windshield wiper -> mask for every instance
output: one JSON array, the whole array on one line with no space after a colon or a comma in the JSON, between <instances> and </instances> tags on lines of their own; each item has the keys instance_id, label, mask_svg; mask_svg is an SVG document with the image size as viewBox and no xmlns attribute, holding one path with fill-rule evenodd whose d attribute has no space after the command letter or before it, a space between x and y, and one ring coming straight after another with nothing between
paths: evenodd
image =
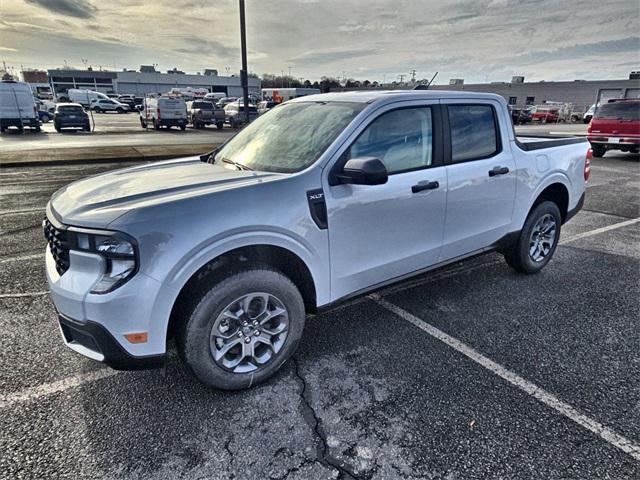
<instances>
[{"instance_id":1,"label":"windshield wiper","mask_svg":"<svg viewBox=\"0 0 640 480\"><path fill-rule=\"evenodd\" d=\"M225 163L231 164L235 166L238 170L241 170L252 171L253 169L247 166L235 161L226 158L222 158L222 161Z\"/></svg>"}]
</instances>

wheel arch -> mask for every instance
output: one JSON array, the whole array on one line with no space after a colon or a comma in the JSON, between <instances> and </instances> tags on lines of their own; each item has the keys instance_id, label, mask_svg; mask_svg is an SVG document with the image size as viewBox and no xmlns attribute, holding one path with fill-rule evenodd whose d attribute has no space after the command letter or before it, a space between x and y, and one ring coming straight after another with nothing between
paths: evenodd
<instances>
[{"instance_id":1,"label":"wheel arch","mask_svg":"<svg viewBox=\"0 0 640 480\"><path fill-rule=\"evenodd\" d=\"M569 202L570 198L569 195L570 188L564 183L557 179L549 183L545 186L535 195L535 199L531 205L527 213L527 217L535 207L544 201L552 201L557 205L561 213L562 223L566 221L569 209Z\"/></svg>"},{"instance_id":2,"label":"wheel arch","mask_svg":"<svg viewBox=\"0 0 640 480\"><path fill-rule=\"evenodd\" d=\"M203 289L230 274L242 270L244 266L257 265L267 265L281 272L291 280L299 290L303 298L306 313L314 313L317 309L317 286L311 270L305 261L291 249L278 245L266 243L260 243L235 247L217 255L195 270L182 285L173 303L167 328L167 338L173 337L176 325L181 321L183 312L191 305L191 292Z\"/></svg>"}]
</instances>

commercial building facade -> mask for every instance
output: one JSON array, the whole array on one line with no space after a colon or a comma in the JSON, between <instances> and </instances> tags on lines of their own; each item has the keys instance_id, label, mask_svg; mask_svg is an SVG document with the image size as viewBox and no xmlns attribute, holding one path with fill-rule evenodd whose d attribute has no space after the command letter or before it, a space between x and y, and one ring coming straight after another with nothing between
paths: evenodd
<instances>
[{"instance_id":1,"label":"commercial building facade","mask_svg":"<svg viewBox=\"0 0 640 480\"><path fill-rule=\"evenodd\" d=\"M230 76L187 74L175 72L165 73L150 71L141 72L131 71L73 70L53 69L48 71L48 76L54 95L67 92L70 88L89 89L106 93L130 94L141 95L156 93L165 93L174 88L204 88L212 92L221 92L231 96L242 96L242 90L240 77ZM249 78L249 91L256 94L260 93L261 81L256 78Z\"/></svg>"}]
</instances>

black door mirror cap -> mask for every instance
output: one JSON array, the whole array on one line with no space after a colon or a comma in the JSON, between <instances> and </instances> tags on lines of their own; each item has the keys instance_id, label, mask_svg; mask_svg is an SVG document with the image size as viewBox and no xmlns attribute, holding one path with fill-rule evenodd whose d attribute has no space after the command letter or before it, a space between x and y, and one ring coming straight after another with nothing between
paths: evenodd
<instances>
[{"instance_id":1,"label":"black door mirror cap","mask_svg":"<svg viewBox=\"0 0 640 480\"><path fill-rule=\"evenodd\" d=\"M376 185L385 184L388 180L388 172L384 164L380 159L373 157L360 157L350 159L346 162L341 172L336 175L340 183L345 184L372 185Z\"/></svg>"}]
</instances>

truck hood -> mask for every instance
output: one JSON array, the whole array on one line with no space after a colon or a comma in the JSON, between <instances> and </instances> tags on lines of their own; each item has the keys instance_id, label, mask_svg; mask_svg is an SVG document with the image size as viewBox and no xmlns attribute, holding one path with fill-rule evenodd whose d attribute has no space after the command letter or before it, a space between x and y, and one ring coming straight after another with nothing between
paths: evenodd
<instances>
[{"instance_id":1,"label":"truck hood","mask_svg":"<svg viewBox=\"0 0 640 480\"><path fill-rule=\"evenodd\" d=\"M240 171L217 164L204 163L197 157L166 161L117 170L84 179L70 184L57 191L50 200L49 210L63 224L86 227L105 228L116 219L132 210L211 194L229 189L249 186L283 176L275 173Z\"/></svg>"}]
</instances>

